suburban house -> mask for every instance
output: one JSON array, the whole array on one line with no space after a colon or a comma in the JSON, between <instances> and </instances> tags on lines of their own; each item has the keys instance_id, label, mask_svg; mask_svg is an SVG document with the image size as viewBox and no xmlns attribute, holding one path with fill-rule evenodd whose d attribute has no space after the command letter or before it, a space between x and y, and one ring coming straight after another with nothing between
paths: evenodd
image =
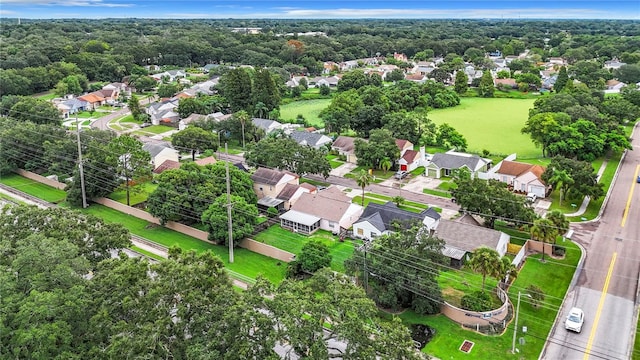
<instances>
[{"instance_id":1,"label":"suburban house","mask_svg":"<svg viewBox=\"0 0 640 360\"><path fill-rule=\"evenodd\" d=\"M546 198L548 187L541 178L541 176L547 168L539 165L535 165L514 161L515 156L511 155L499 163L489 171L489 177L508 184L514 191L520 192L526 194L533 193L539 198Z\"/></svg>"},{"instance_id":2,"label":"suburban house","mask_svg":"<svg viewBox=\"0 0 640 360\"><path fill-rule=\"evenodd\" d=\"M495 79L494 80L494 85L497 87L501 86L515 89L519 87L516 80L512 78L507 78L501 79L497 78Z\"/></svg>"},{"instance_id":3,"label":"suburban house","mask_svg":"<svg viewBox=\"0 0 640 360\"><path fill-rule=\"evenodd\" d=\"M284 201L277 198L287 184L299 185L299 176L291 172L273 169L259 167L251 176L251 178L254 182L254 191L258 197L258 205L259 209L266 210L270 207L273 207L279 210L284 210Z\"/></svg>"},{"instance_id":4,"label":"suburban house","mask_svg":"<svg viewBox=\"0 0 640 360\"><path fill-rule=\"evenodd\" d=\"M157 167L152 171L155 174L160 174L168 170L176 169L180 168L181 164L180 162L169 159L166 159Z\"/></svg>"},{"instance_id":5,"label":"suburban house","mask_svg":"<svg viewBox=\"0 0 640 360\"><path fill-rule=\"evenodd\" d=\"M432 235L446 242L442 253L451 259L451 266L459 267L464 263L466 253L470 253L483 246L496 250L502 256L506 255L507 247L510 241L510 236L503 232L459 221L454 221L445 219L441 219Z\"/></svg>"},{"instance_id":6,"label":"suburban house","mask_svg":"<svg viewBox=\"0 0 640 360\"><path fill-rule=\"evenodd\" d=\"M345 156L346 162L351 163L357 163L357 159L355 155L355 138L346 136L338 136L333 143L331 149L337 151L338 155Z\"/></svg>"},{"instance_id":7,"label":"suburban house","mask_svg":"<svg viewBox=\"0 0 640 360\"><path fill-rule=\"evenodd\" d=\"M264 130L265 134L268 134L275 130L280 129L282 129L282 124L276 121L268 119L258 118L253 118L252 120L252 124L258 128Z\"/></svg>"},{"instance_id":8,"label":"suburban house","mask_svg":"<svg viewBox=\"0 0 640 360\"><path fill-rule=\"evenodd\" d=\"M360 218L363 208L359 205L352 203L350 198L335 186L331 186L324 191L313 193L303 193L292 206L290 210L280 216L281 224L283 228L304 234L311 234L319 229L330 231L335 234L339 234L343 231L351 227L356 220Z\"/></svg>"},{"instance_id":9,"label":"suburban house","mask_svg":"<svg viewBox=\"0 0 640 360\"><path fill-rule=\"evenodd\" d=\"M204 166L217 163L217 161L214 156L211 156L207 157L195 160L195 162L194 163L200 166Z\"/></svg>"},{"instance_id":10,"label":"suburban house","mask_svg":"<svg viewBox=\"0 0 640 360\"><path fill-rule=\"evenodd\" d=\"M429 208L419 213L409 211L398 208L396 204L392 202L388 202L384 204L369 203L360 217L353 225L353 236L360 239L371 240L376 237L391 233L396 230L394 223L405 223L405 225L410 222L421 222L427 229L432 230L436 228L440 219L440 215L433 208Z\"/></svg>"},{"instance_id":11,"label":"suburban house","mask_svg":"<svg viewBox=\"0 0 640 360\"><path fill-rule=\"evenodd\" d=\"M611 60L609 60L604 62L604 68L608 70L613 70L618 69L623 66L627 64L623 62L622 62L615 58Z\"/></svg>"},{"instance_id":12,"label":"suburban house","mask_svg":"<svg viewBox=\"0 0 640 360\"><path fill-rule=\"evenodd\" d=\"M105 104L106 103L106 99L100 95L99 95L94 92L95 93L91 93L84 95L78 97L78 100L83 101L87 103L86 109L92 109L94 110L100 106Z\"/></svg>"},{"instance_id":13,"label":"suburban house","mask_svg":"<svg viewBox=\"0 0 640 360\"><path fill-rule=\"evenodd\" d=\"M488 171L492 162L490 159L482 158L477 155L457 152L451 150L445 153L438 153L434 154L429 164L426 168L426 175L430 177L439 178L443 176L451 176L453 171L463 169L468 169L472 177L477 176L479 173Z\"/></svg>"},{"instance_id":14,"label":"suburban house","mask_svg":"<svg viewBox=\"0 0 640 360\"><path fill-rule=\"evenodd\" d=\"M88 103L77 98L72 98L56 104L56 106L61 113L64 119L68 118L72 115L85 110L89 106Z\"/></svg>"},{"instance_id":15,"label":"suburban house","mask_svg":"<svg viewBox=\"0 0 640 360\"><path fill-rule=\"evenodd\" d=\"M606 81L606 88L605 93L619 93L622 88L628 85L615 79L611 79Z\"/></svg>"},{"instance_id":16,"label":"suburban house","mask_svg":"<svg viewBox=\"0 0 640 360\"><path fill-rule=\"evenodd\" d=\"M316 149L319 149L325 146L332 143L332 139L325 135L319 133L315 133L304 131L293 131L290 135L291 138L295 140L298 144L312 147Z\"/></svg>"},{"instance_id":17,"label":"suburban house","mask_svg":"<svg viewBox=\"0 0 640 360\"><path fill-rule=\"evenodd\" d=\"M170 70L162 72L151 75L156 81L159 81L163 79L163 78L167 78L170 82L172 82L179 78L184 78L188 75L187 74L184 70Z\"/></svg>"},{"instance_id":18,"label":"suburban house","mask_svg":"<svg viewBox=\"0 0 640 360\"><path fill-rule=\"evenodd\" d=\"M151 163L155 169L159 167L167 160L171 160L179 163L180 157L179 152L173 148L170 144L166 143L152 143L150 142L143 145L142 149L146 151L150 154L151 159Z\"/></svg>"},{"instance_id":19,"label":"suburban house","mask_svg":"<svg viewBox=\"0 0 640 360\"><path fill-rule=\"evenodd\" d=\"M419 73L415 73L411 74L406 74L405 76L405 80L416 82L421 84L425 82L428 79L426 75Z\"/></svg>"},{"instance_id":20,"label":"suburban house","mask_svg":"<svg viewBox=\"0 0 640 360\"><path fill-rule=\"evenodd\" d=\"M290 184L286 184L281 192L278 194L276 198L283 201L283 209L289 210L299 197L304 193L313 193L317 192L317 188L315 186L308 183L303 183L298 185Z\"/></svg>"}]
</instances>

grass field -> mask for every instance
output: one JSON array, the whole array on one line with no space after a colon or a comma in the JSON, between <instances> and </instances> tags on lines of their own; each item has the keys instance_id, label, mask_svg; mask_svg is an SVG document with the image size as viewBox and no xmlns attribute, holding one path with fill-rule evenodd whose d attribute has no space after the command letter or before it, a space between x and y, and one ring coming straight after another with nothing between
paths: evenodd
<instances>
[{"instance_id":1,"label":"grass field","mask_svg":"<svg viewBox=\"0 0 640 360\"><path fill-rule=\"evenodd\" d=\"M535 147L528 135L521 133L521 129L524 125L528 117L528 110L533 107L534 99L463 98L460 105L452 108L432 110L429 114L429 118L438 125L446 123L452 126L466 138L468 143L468 151L480 153L483 149L487 149L493 154L507 155L516 152L519 160L525 158L536 158L542 156L541 149Z\"/></svg>"},{"instance_id":2,"label":"grass field","mask_svg":"<svg viewBox=\"0 0 640 360\"><path fill-rule=\"evenodd\" d=\"M130 190L130 205L132 206L146 201L150 193L151 193L156 189L158 185L148 182L142 185L141 191L137 193ZM117 201L123 204L126 204L126 190L122 189L123 190L118 190L109 195L110 199Z\"/></svg>"},{"instance_id":3,"label":"grass field","mask_svg":"<svg viewBox=\"0 0 640 360\"><path fill-rule=\"evenodd\" d=\"M329 249L332 257L331 268L335 271L344 272L344 261L352 256L355 244L351 241L338 241L337 237L326 231L320 230L309 236L300 235L284 229L279 226L272 226L253 237L253 239L289 252L296 254L300 253L305 243L315 240L325 244Z\"/></svg>"},{"instance_id":4,"label":"grass field","mask_svg":"<svg viewBox=\"0 0 640 360\"><path fill-rule=\"evenodd\" d=\"M2 175L0 179L1 183L21 191L28 194L52 203L59 203L65 200L66 196L65 191L56 189L47 185L29 179L16 174L9 174L7 175Z\"/></svg>"},{"instance_id":5,"label":"grass field","mask_svg":"<svg viewBox=\"0 0 640 360\"><path fill-rule=\"evenodd\" d=\"M300 114L313 126L317 128L324 128L324 123L319 117L319 112L331 104L331 99L318 99L314 100L310 100L298 101L282 106L280 110L280 116L282 120L295 121L298 115Z\"/></svg>"}]
</instances>

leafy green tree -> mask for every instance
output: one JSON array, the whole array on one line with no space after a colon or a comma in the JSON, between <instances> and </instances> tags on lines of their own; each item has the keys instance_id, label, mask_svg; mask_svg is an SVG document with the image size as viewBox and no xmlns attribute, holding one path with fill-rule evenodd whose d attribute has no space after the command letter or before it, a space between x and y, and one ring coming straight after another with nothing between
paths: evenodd
<instances>
[{"instance_id":1,"label":"leafy green tree","mask_svg":"<svg viewBox=\"0 0 640 360\"><path fill-rule=\"evenodd\" d=\"M293 139L286 137L267 137L254 144L249 144L245 153L245 158L249 166L261 166L286 170L299 174L319 174L328 177L331 167L326 157L326 151L323 149L316 149L309 146L300 145Z\"/></svg>"},{"instance_id":2,"label":"leafy green tree","mask_svg":"<svg viewBox=\"0 0 640 360\"><path fill-rule=\"evenodd\" d=\"M147 209L154 216L160 218L162 222L171 221L178 221L186 223L200 222L202 215L220 195L226 194L226 172L225 165L221 162L201 167L194 163L185 163L178 169L173 169L162 173L156 179L158 186L149 196L147 202ZM230 190L232 195L242 197L247 204L257 204L257 198L249 175L234 166L229 166L229 173L231 184Z\"/></svg>"},{"instance_id":3,"label":"leafy green tree","mask_svg":"<svg viewBox=\"0 0 640 360\"><path fill-rule=\"evenodd\" d=\"M358 160L358 165L371 167L375 169L381 168L380 163L385 159L398 159L400 154L398 147L395 142L395 139L389 130L385 129L377 129L371 131L369 141L367 142L361 139L355 139L355 153Z\"/></svg>"},{"instance_id":4,"label":"leafy green tree","mask_svg":"<svg viewBox=\"0 0 640 360\"><path fill-rule=\"evenodd\" d=\"M256 108L257 103L262 103L267 111L278 108L281 98L279 90L271 73L267 68L256 70L253 79L251 92L253 108Z\"/></svg>"},{"instance_id":5,"label":"leafy green tree","mask_svg":"<svg viewBox=\"0 0 640 360\"><path fill-rule=\"evenodd\" d=\"M237 68L231 70L221 77L219 86L222 91L223 95L229 102L232 112L235 112L241 110L250 110L252 103L252 84L250 74L243 68Z\"/></svg>"},{"instance_id":6,"label":"leafy green tree","mask_svg":"<svg viewBox=\"0 0 640 360\"><path fill-rule=\"evenodd\" d=\"M635 84L640 82L640 65L636 64L626 64L615 70L614 73L615 77L620 81L627 84Z\"/></svg>"},{"instance_id":7,"label":"leafy green tree","mask_svg":"<svg viewBox=\"0 0 640 360\"><path fill-rule=\"evenodd\" d=\"M553 174L549 179L549 184L553 186L554 189L558 189L560 193L559 196L559 204L562 205L563 196L566 192L571 186L574 182L574 181L567 172L566 170L562 170L554 169Z\"/></svg>"},{"instance_id":8,"label":"leafy green tree","mask_svg":"<svg viewBox=\"0 0 640 360\"><path fill-rule=\"evenodd\" d=\"M563 213L559 210L550 210L545 216L545 218L550 220L553 223L557 230L559 235L566 234L569 229L569 224L570 224L568 220Z\"/></svg>"},{"instance_id":9,"label":"leafy green tree","mask_svg":"<svg viewBox=\"0 0 640 360\"><path fill-rule=\"evenodd\" d=\"M603 184L597 182L597 175L590 162L581 161L565 158L561 156L555 156L541 177L544 182L550 184L555 172L564 171L574 181L561 184L564 189L562 194L572 199L577 199L584 196L589 196L593 201L604 195Z\"/></svg>"},{"instance_id":10,"label":"leafy green tree","mask_svg":"<svg viewBox=\"0 0 640 360\"><path fill-rule=\"evenodd\" d=\"M217 143L217 136L211 132L195 126L190 126L173 135L171 141L174 147L187 149L191 151L192 159L194 162L196 152L203 152L207 150L217 151L218 146Z\"/></svg>"},{"instance_id":11,"label":"leafy green tree","mask_svg":"<svg viewBox=\"0 0 640 360\"><path fill-rule=\"evenodd\" d=\"M457 71L455 77L454 90L459 94L465 94L468 89L468 77L464 71Z\"/></svg>"},{"instance_id":12,"label":"leafy green tree","mask_svg":"<svg viewBox=\"0 0 640 360\"><path fill-rule=\"evenodd\" d=\"M231 204L228 203L226 193L216 198L206 211L202 215L202 222L209 233L209 240L214 241L220 244L228 245L228 236L229 232L228 225L228 217L227 206L232 206L232 225L234 246L238 246L240 241L254 232L254 228L258 214L257 206L254 204L247 203L243 197L233 195L230 198Z\"/></svg>"},{"instance_id":13,"label":"leafy green tree","mask_svg":"<svg viewBox=\"0 0 640 360\"><path fill-rule=\"evenodd\" d=\"M136 121L139 121L140 117L143 113L143 110L142 110L140 105L139 98L134 94L133 93L127 103L129 110Z\"/></svg>"},{"instance_id":14,"label":"leafy green tree","mask_svg":"<svg viewBox=\"0 0 640 360\"><path fill-rule=\"evenodd\" d=\"M157 93L158 97L163 98L170 98L172 97L181 90L181 86L177 84L160 84L157 89Z\"/></svg>"},{"instance_id":15,"label":"leafy green tree","mask_svg":"<svg viewBox=\"0 0 640 360\"><path fill-rule=\"evenodd\" d=\"M384 123L384 128L389 130L395 138L401 139L405 139L415 144L419 142L421 134L420 133L419 117L404 111L385 114L381 121Z\"/></svg>"},{"instance_id":16,"label":"leafy green tree","mask_svg":"<svg viewBox=\"0 0 640 360\"><path fill-rule=\"evenodd\" d=\"M482 179L460 176L454 180L456 188L451 190L452 195L463 210L467 211L473 214L477 214L483 218L487 227L494 228L496 219L505 219L517 224L528 223L535 219L536 215L532 208L525 203L525 198L517 195L508 190L505 183L494 180L487 181Z\"/></svg>"},{"instance_id":17,"label":"leafy green tree","mask_svg":"<svg viewBox=\"0 0 640 360\"><path fill-rule=\"evenodd\" d=\"M0 137L2 140L0 144L0 173L7 173L17 168L20 168L32 171L41 171L46 170L50 166L45 155L50 142L65 138L65 129L56 124L46 123L40 124L29 121L18 121L8 118L0 120Z\"/></svg>"},{"instance_id":18,"label":"leafy green tree","mask_svg":"<svg viewBox=\"0 0 640 360\"><path fill-rule=\"evenodd\" d=\"M322 242L316 241L309 241L303 245L301 251L298 255L295 260L289 263L287 269L287 276L290 278L299 276L303 274L312 274L319 270L330 266L332 259L328 246Z\"/></svg>"},{"instance_id":19,"label":"leafy green tree","mask_svg":"<svg viewBox=\"0 0 640 360\"><path fill-rule=\"evenodd\" d=\"M540 218L535 220L530 228L530 235L533 241L539 241L543 243L543 248L541 260L544 262L545 258L545 251L544 251L546 243L555 243L555 240L559 233L558 229L555 227L553 222L549 219L544 218Z\"/></svg>"},{"instance_id":20,"label":"leafy green tree","mask_svg":"<svg viewBox=\"0 0 640 360\"><path fill-rule=\"evenodd\" d=\"M465 151L467 146L467 142L463 135L462 135L456 130L447 123L442 123L438 128L438 133L436 137L436 142L439 146L447 148L453 148L460 151Z\"/></svg>"},{"instance_id":21,"label":"leafy green tree","mask_svg":"<svg viewBox=\"0 0 640 360\"><path fill-rule=\"evenodd\" d=\"M151 90L156 87L157 83L156 80L149 76L132 76L130 80L130 85L135 88L137 92L143 92Z\"/></svg>"},{"instance_id":22,"label":"leafy green tree","mask_svg":"<svg viewBox=\"0 0 640 360\"><path fill-rule=\"evenodd\" d=\"M130 206L130 192L137 192L142 191L142 183L151 177L151 172L152 168L150 164L151 159L149 153L142 149L142 144L139 140L127 135L122 135L110 141L108 148L110 152L111 162L115 164L115 172L124 179L121 186L126 190L127 205Z\"/></svg>"},{"instance_id":23,"label":"leafy green tree","mask_svg":"<svg viewBox=\"0 0 640 360\"><path fill-rule=\"evenodd\" d=\"M62 121L60 114L56 107L49 102L41 99L30 97L23 97L10 108L8 116L19 121L30 121L39 124L50 124L61 125Z\"/></svg>"},{"instance_id":24,"label":"leafy green tree","mask_svg":"<svg viewBox=\"0 0 640 360\"><path fill-rule=\"evenodd\" d=\"M369 85L369 81L368 77L363 70L358 69L356 70L352 70L344 73L341 79L338 83L338 91L346 91L352 89L356 90L365 86Z\"/></svg>"},{"instance_id":25,"label":"leafy green tree","mask_svg":"<svg viewBox=\"0 0 640 360\"><path fill-rule=\"evenodd\" d=\"M539 113L529 117L525 124L521 132L530 135L534 144L541 147L542 149L543 156L546 156L547 149L551 143L555 140L558 133L559 133L560 127L570 120L564 113L553 113L548 112L544 113Z\"/></svg>"},{"instance_id":26,"label":"leafy green tree","mask_svg":"<svg viewBox=\"0 0 640 360\"><path fill-rule=\"evenodd\" d=\"M69 94L79 95L88 88L88 81L84 75L69 75L58 82L55 87L54 92L59 96L63 96Z\"/></svg>"},{"instance_id":27,"label":"leafy green tree","mask_svg":"<svg viewBox=\"0 0 640 360\"><path fill-rule=\"evenodd\" d=\"M438 273L441 266L447 264L447 259L442 253L444 242L422 230L422 223L397 224L396 231L388 235L384 235L377 238L369 246L356 249L351 259L345 261L346 273L357 275L364 285L370 289L367 293L379 306L398 310L404 308L410 308L421 314L434 314L439 312L442 299L441 290L437 281ZM422 259L418 263L405 259Z\"/></svg>"},{"instance_id":28,"label":"leafy green tree","mask_svg":"<svg viewBox=\"0 0 640 360\"><path fill-rule=\"evenodd\" d=\"M402 69L395 69L386 74L385 80L389 82L394 82L404 80L404 73Z\"/></svg>"},{"instance_id":29,"label":"leafy green tree","mask_svg":"<svg viewBox=\"0 0 640 360\"><path fill-rule=\"evenodd\" d=\"M329 86L324 84L319 86L319 91L320 95L326 96L330 95L331 90Z\"/></svg>"},{"instance_id":30,"label":"leafy green tree","mask_svg":"<svg viewBox=\"0 0 640 360\"><path fill-rule=\"evenodd\" d=\"M495 89L493 79L490 71L484 71L482 76L480 80L480 83L478 88L478 92L481 97L493 97Z\"/></svg>"},{"instance_id":31,"label":"leafy green tree","mask_svg":"<svg viewBox=\"0 0 640 360\"><path fill-rule=\"evenodd\" d=\"M567 72L566 67L562 66L559 71L558 74L557 78L553 86L554 90L558 93L561 92L569 80Z\"/></svg>"},{"instance_id":32,"label":"leafy green tree","mask_svg":"<svg viewBox=\"0 0 640 360\"><path fill-rule=\"evenodd\" d=\"M333 341L341 341L348 344L339 354L342 358L369 358L420 359L424 358L415 350L407 328L402 326L398 317L389 322L377 320L377 309L374 303L367 298L363 290L352 283L346 276L323 268L307 281L286 280L279 285L269 305L270 310L276 320L276 335L281 343L290 344L292 352L307 359L328 359L334 350ZM371 336L371 327L375 329L375 336ZM330 328L324 325L331 324Z\"/></svg>"},{"instance_id":33,"label":"leafy green tree","mask_svg":"<svg viewBox=\"0 0 640 360\"><path fill-rule=\"evenodd\" d=\"M502 264L499 253L495 250L487 247L480 247L473 252L469 261L467 264L473 271L482 275L482 292L485 292L485 283L487 275L492 277L500 273L500 271Z\"/></svg>"},{"instance_id":34,"label":"leafy green tree","mask_svg":"<svg viewBox=\"0 0 640 360\"><path fill-rule=\"evenodd\" d=\"M364 104L356 90L352 89L336 94L332 99L331 104L320 112L320 116L323 120L330 131L339 133L351 127L352 120L364 105Z\"/></svg>"},{"instance_id":35,"label":"leafy green tree","mask_svg":"<svg viewBox=\"0 0 640 360\"><path fill-rule=\"evenodd\" d=\"M192 114L207 114L208 112L206 107L204 103L198 98L182 98L179 102L177 110L181 118L185 118Z\"/></svg>"}]
</instances>

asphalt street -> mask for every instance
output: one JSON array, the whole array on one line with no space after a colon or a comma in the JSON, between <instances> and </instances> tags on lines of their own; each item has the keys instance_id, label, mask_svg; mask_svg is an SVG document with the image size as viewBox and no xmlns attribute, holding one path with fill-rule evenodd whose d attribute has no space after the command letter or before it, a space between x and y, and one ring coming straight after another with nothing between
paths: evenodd
<instances>
[{"instance_id":1,"label":"asphalt street","mask_svg":"<svg viewBox=\"0 0 640 360\"><path fill-rule=\"evenodd\" d=\"M621 165L602 215L598 221L571 225L575 233L573 239L585 248L586 255L575 286L569 290L555 327L551 332L542 359L632 359L633 344L632 340L636 331L637 317L637 302L640 260L640 184L635 181L640 174L640 137L633 140L634 151L628 151ZM572 306L581 307L585 312L585 322L581 334L569 332L564 329L564 319ZM640 130L636 127L636 137Z\"/></svg>"}]
</instances>

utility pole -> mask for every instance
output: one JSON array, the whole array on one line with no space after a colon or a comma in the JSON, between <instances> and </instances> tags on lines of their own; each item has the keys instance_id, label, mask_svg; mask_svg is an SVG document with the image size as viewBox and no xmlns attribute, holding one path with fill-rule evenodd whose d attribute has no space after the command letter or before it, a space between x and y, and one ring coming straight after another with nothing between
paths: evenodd
<instances>
[{"instance_id":1,"label":"utility pole","mask_svg":"<svg viewBox=\"0 0 640 360\"><path fill-rule=\"evenodd\" d=\"M87 204L85 188L83 168L83 164L81 148L80 135L80 128L78 118L76 114L76 127L78 151L78 165L81 185L82 203L83 208L87 208Z\"/></svg>"},{"instance_id":2,"label":"utility pole","mask_svg":"<svg viewBox=\"0 0 640 360\"><path fill-rule=\"evenodd\" d=\"M232 221L232 207L230 195L230 182L229 165L229 160L225 161L226 175L227 204L228 226L228 232L229 254L229 262L232 263L234 262L233 244ZM227 143L225 143L225 150L228 158L228 152Z\"/></svg>"},{"instance_id":3,"label":"utility pole","mask_svg":"<svg viewBox=\"0 0 640 360\"><path fill-rule=\"evenodd\" d=\"M366 241L363 245L364 249L364 280L365 290L365 294L368 294L369 287L368 282L368 278L367 259L367 248L368 244Z\"/></svg>"}]
</instances>

